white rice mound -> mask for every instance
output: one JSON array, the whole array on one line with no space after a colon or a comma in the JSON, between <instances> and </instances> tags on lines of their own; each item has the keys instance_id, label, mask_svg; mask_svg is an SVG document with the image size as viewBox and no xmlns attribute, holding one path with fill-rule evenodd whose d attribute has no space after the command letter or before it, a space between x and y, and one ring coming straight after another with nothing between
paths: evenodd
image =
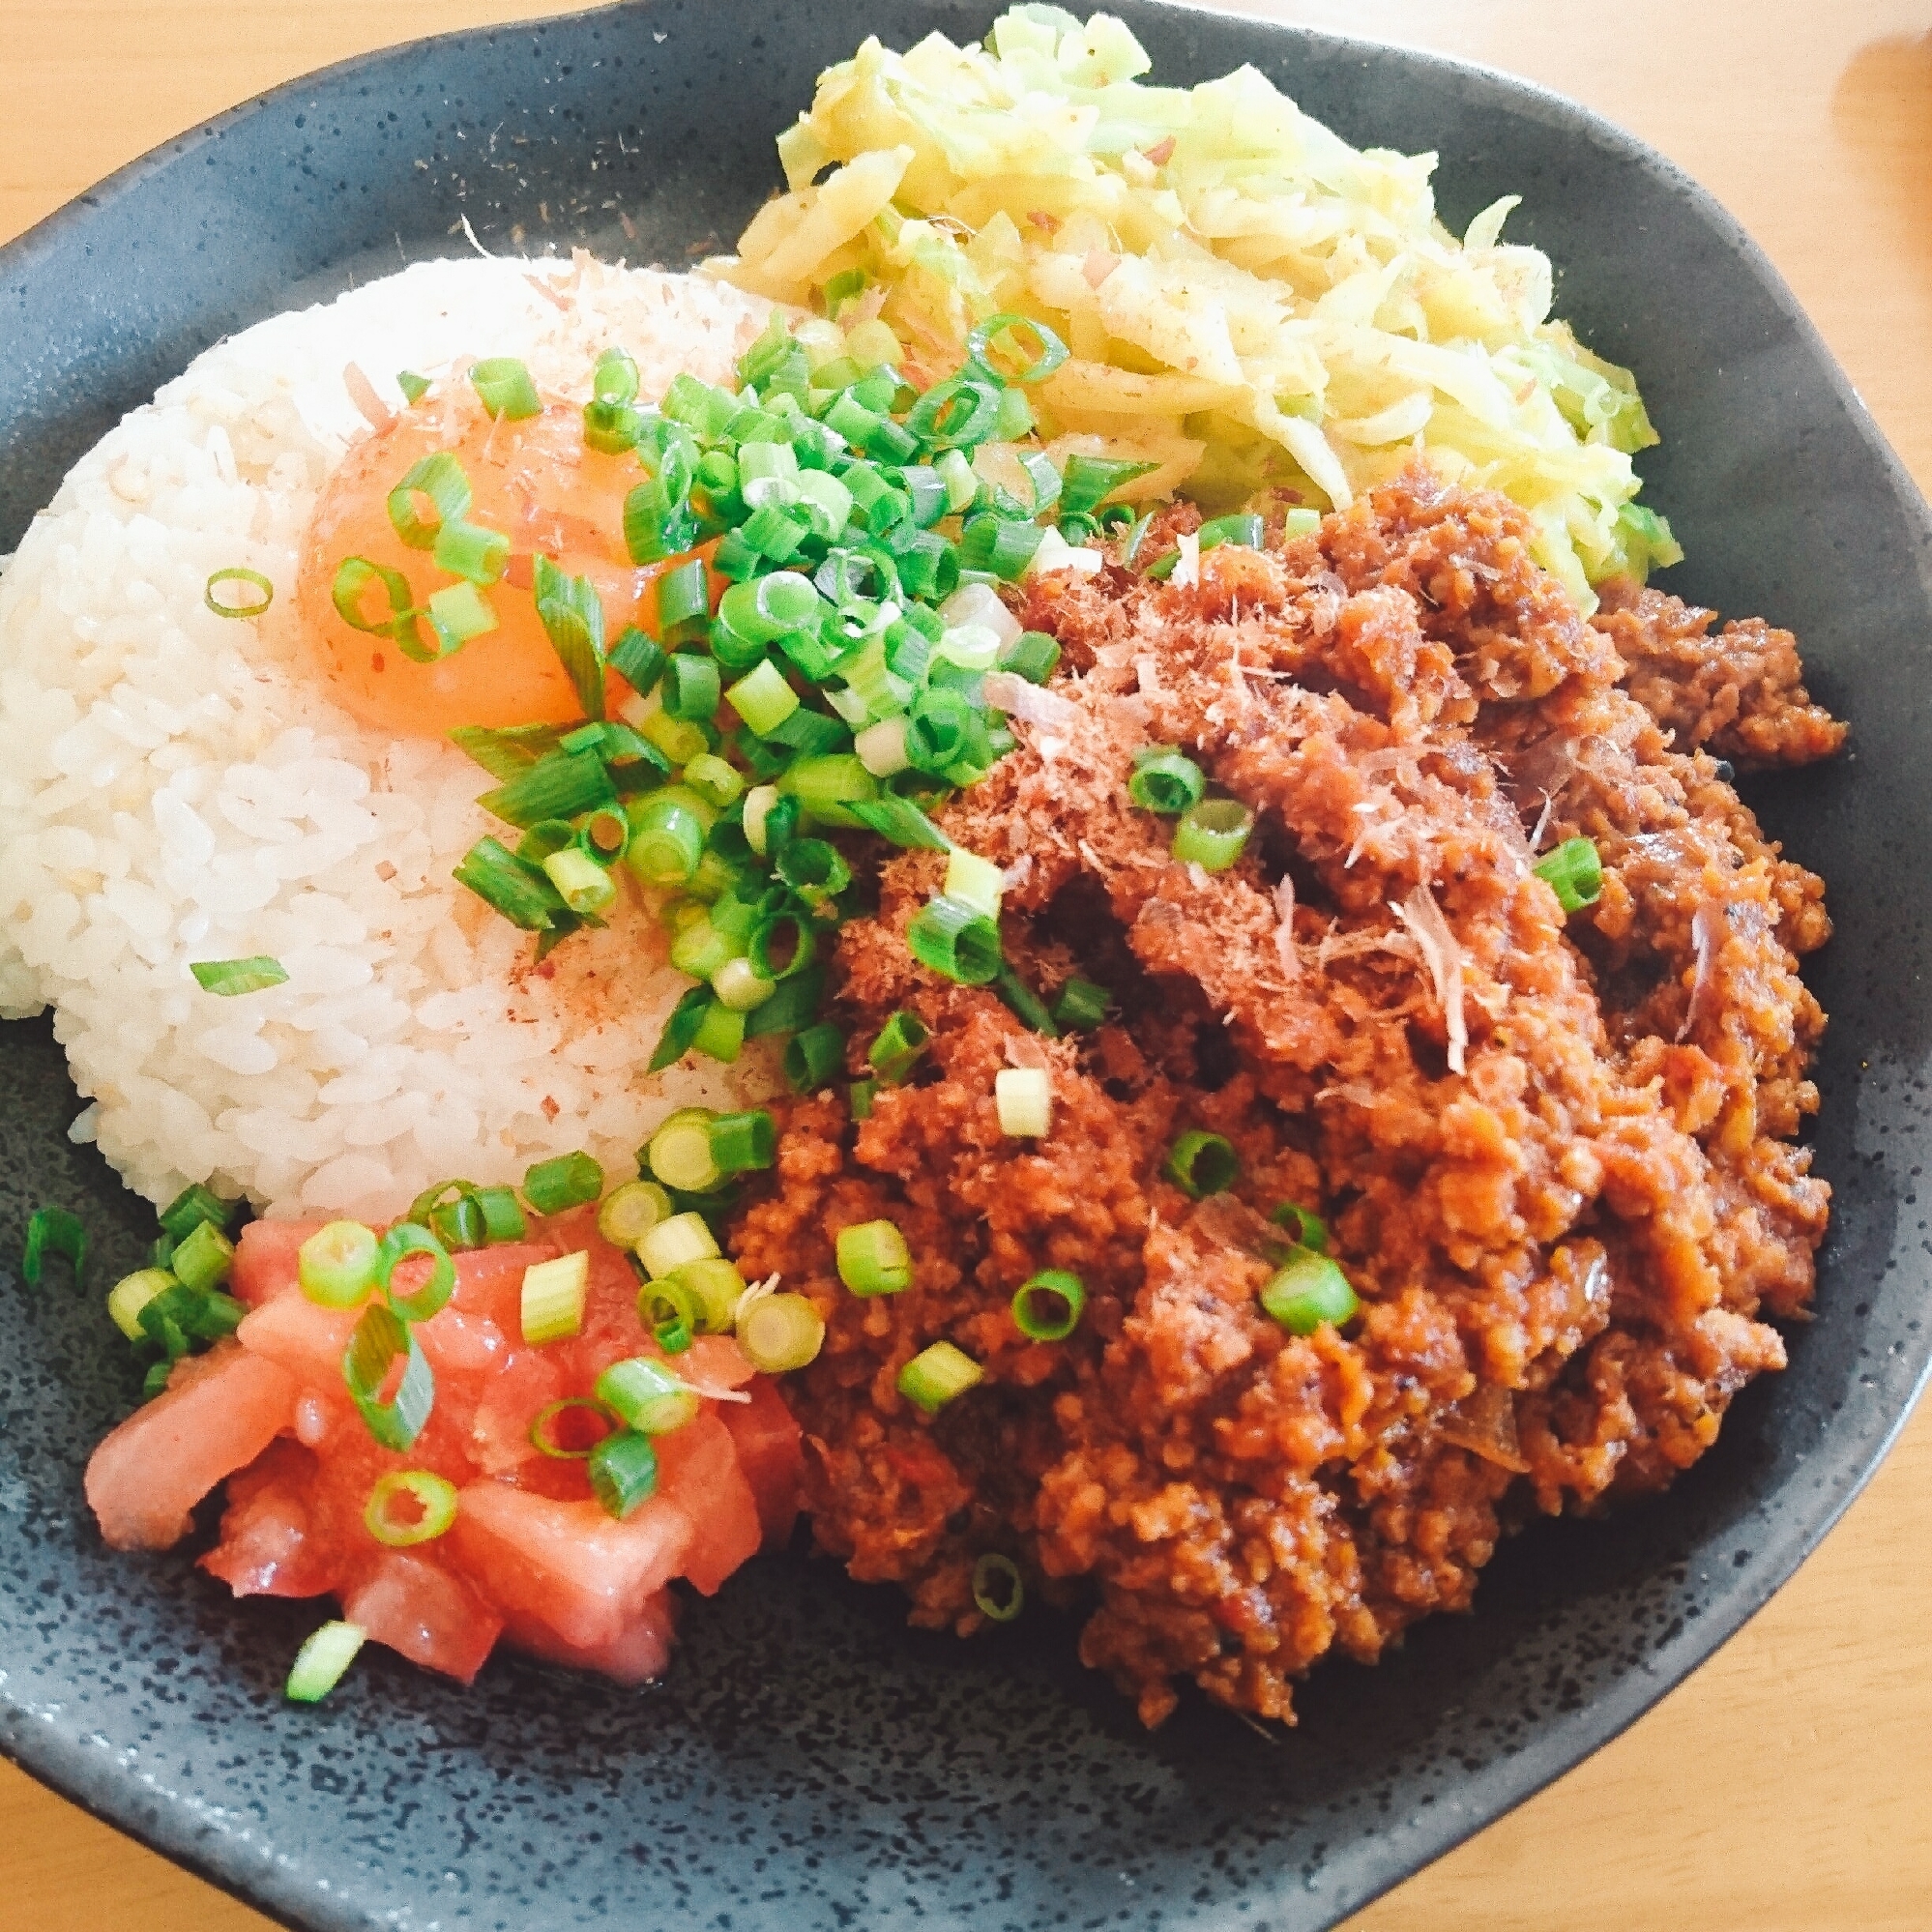
<instances>
[{"instance_id":1,"label":"white rice mound","mask_svg":"<svg viewBox=\"0 0 1932 1932\"><path fill-rule=\"evenodd\" d=\"M659 1077L644 1072L667 1012L689 982L667 966L630 974L584 1010L574 974L528 975L531 935L464 907L451 869L494 823L473 801L495 780L448 744L372 734L329 701L307 673L292 613L298 562L319 490L364 424L344 383L351 363L398 409L393 371L459 371L478 355L521 356L542 389L587 397L594 358L614 342L634 356L649 397L681 370L723 383L772 307L715 281L600 265L580 254L572 263L472 259L416 266L320 307L273 318L213 347L78 462L0 579L0 1014L22 1017L49 1006L85 1108L70 1132L99 1145L133 1188L159 1204L194 1180L281 1215L393 1216L428 1184L457 1175L483 1185L518 1182L530 1162L585 1147L612 1173L629 1173L639 1140L673 1106L730 1106L770 1090L770 1056L749 1050L734 1069L688 1059ZM259 623L218 617L203 602L209 574L234 565L261 571L277 586L277 608ZM201 991L190 962L273 954L290 975L285 986L231 999ZM574 936L563 952L618 937Z\"/></svg>"}]
</instances>

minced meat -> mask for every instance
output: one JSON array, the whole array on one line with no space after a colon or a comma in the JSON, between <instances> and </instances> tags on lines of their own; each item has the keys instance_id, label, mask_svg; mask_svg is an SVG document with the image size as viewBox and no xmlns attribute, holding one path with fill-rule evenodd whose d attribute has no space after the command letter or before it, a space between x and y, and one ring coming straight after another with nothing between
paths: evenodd
<instances>
[{"instance_id":1,"label":"minced meat","mask_svg":"<svg viewBox=\"0 0 1932 1932\"><path fill-rule=\"evenodd\" d=\"M1332 1647L1370 1661L1417 1617L1467 1605L1500 1537L1529 1518L1661 1487L1712 1445L1732 1395L1785 1356L1769 1317L1803 1314L1830 1194L1792 1137L1819 1098L1805 1071L1824 1021L1796 966L1830 934L1819 882L1765 838L1715 757L1792 763L1835 749L1843 731L1808 702L1790 637L1753 621L1708 636L1712 614L1625 587L1589 622L1531 558L1528 522L1504 497L1449 488L1419 468L1303 539L1206 553L1195 584L1159 583L1120 566L1035 580L1020 616L1063 643L1063 673L1011 720L1019 747L938 815L953 840L1009 869L1002 926L1009 962L1046 998L1075 973L1110 989L1106 1023L1055 1041L1028 1030L991 990L954 986L911 959L904 926L941 883L943 854L888 854L877 914L841 930L835 982L853 1063L895 1008L917 1012L933 1036L918 1069L855 1125L842 1089L788 1108L774 1192L744 1215L732 1242L748 1279L779 1271L828 1320L823 1354L785 1387L807 1436L815 1537L858 1577L903 1585L919 1625L976 1628L972 1569L982 1552L1013 1558L1034 1593L1086 1613L1080 1650L1160 1721L1185 1679L1244 1712L1290 1719L1292 1681ZM1215 876L1170 858L1171 823L1128 804L1134 752L1152 743L1183 746L1259 819L1240 864ZM1267 1215L1285 1201L1321 1214L1361 1309L1341 1328L1290 1335L1257 1303L1284 1242ZM910 1290L862 1299L839 1284L833 1244L841 1227L884 1216L901 1227L916 1262ZM1010 1313L1015 1288L1045 1267L1077 1273L1089 1299L1068 1340L1029 1341ZM982 1364L985 1380L929 1419L895 1390L900 1367L942 1336ZM1193 1202L1162 1171L1176 1135L1194 1127L1226 1136L1242 1162L1233 1191ZM1039 1142L1000 1132L993 1080L1010 1064L1050 1069L1052 1127ZM1602 895L1566 918L1534 857L1577 835L1598 847ZM1184 506L1149 534L1142 562L1199 520Z\"/></svg>"}]
</instances>

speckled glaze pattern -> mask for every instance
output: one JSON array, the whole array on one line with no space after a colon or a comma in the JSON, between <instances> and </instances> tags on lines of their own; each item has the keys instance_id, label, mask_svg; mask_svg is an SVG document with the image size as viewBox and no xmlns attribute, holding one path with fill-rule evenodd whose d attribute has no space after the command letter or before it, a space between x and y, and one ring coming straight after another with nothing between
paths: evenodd
<instances>
[{"instance_id":1,"label":"speckled glaze pattern","mask_svg":"<svg viewBox=\"0 0 1932 1932\"><path fill-rule=\"evenodd\" d=\"M1605 123L1527 85L1432 57L1170 7L1115 0L1172 81L1251 61L1353 141L1440 151L1439 200L1451 228L1505 190L1526 196L1509 229L1559 264L1558 307L1600 352L1635 366L1666 443L1643 466L1690 554L1671 587L1733 613L1762 612L1800 633L1815 692L1856 726L1845 760L1753 794L1771 827L1830 880L1839 937L1813 966L1830 1026L1817 1163L1839 1190L1815 1323L1792 1336L1792 1368L1747 1390L1712 1453L1667 1498L1602 1524L1539 1525L1498 1555L1471 1619L1435 1621L1376 1671L1329 1664L1306 1685L1297 1733L1266 1739L1193 1699L1156 1736L1072 1657L1071 1629L1039 1616L967 1645L907 1631L899 1600L799 1558L760 1560L689 1613L668 1682L637 1693L504 1657L467 1693L370 1650L330 1704L297 1711L276 1693L314 1608L231 1600L182 1553L127 1561L102 1549L80 1496L85 1450L135 1399L138 1380L97 1298L0 1281L0 1748L78 1800L290 1923L318 1928L718 1927L718 1932L1112 1927L1314 1932L1492 1819L1623 1728L1741 1625L1792 1571L1857 1490L1904 1419L1925 1371L1928 964L1927 910L1895 881L1930 845L1927 511L1784 288L1727 215L1667 163ZM987 26L986 0L871 0L862 9L769 0L657 0L542 25L434 40L292 84L133 165L0 254L0 555L85 447L220 334L417 259L484 246L680 262L727 241L777 181L771 138L805 104L802 81L871 31L903 47L935 26L959 39ZM63 1138L77 1104L45 1022L0 1030L0 1247L44 1199L82 1210L97 1233L96 1290L135 1262L148 1217L95 1156Z\"/></svg>"}]
</instances>

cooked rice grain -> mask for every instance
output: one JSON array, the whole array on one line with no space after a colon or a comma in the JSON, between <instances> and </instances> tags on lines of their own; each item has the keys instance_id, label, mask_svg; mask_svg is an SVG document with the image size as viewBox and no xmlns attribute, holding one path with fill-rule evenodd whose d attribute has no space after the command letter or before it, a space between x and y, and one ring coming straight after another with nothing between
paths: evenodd
<instances>
[{"instance_id":1,"label":"cooked rice grain","mask_svg":"<svg viewBox=\"0 0 1932 1932\"><path fill-rule=\"evenodd\" d=\"M611 1168L628 1167L644 1130L673 1105L727 1104L770 1075L763 1059L641 1073L667 1011L688 982L668 967L615 975L619 933L564 948L551 979L528 973L529 938L476 905L449 875L490 820L473 802L491 780L452 746L372 734L326 699L311 681L290 621L301 543L323 483L363 424L343 377L352 363L398 408L393 371L460 369L476 355L521 355L542 385L585 395L595 355L612 341L629 350L652 395L680 369L723 381L770 306L688 277L608 268L581 256L573 264L471 260L420 265L318 307L276 317L214 347L79 461L0 578L0 1010L16 1017L49 1007L86 1107L71 1132L97 1141L133 1187L159 1203L194 1179L286 1214L391 1215L428 1183L458 1173L483 1185L516 1180L531 1161L584 1146ZM277 586L277 605L260 623L216 617L202 601L209 573L233 565L263 571ZM231 1001L200 991L189 963L258 953L281 960L288 984Z\"/></svg>"}]
</instances>

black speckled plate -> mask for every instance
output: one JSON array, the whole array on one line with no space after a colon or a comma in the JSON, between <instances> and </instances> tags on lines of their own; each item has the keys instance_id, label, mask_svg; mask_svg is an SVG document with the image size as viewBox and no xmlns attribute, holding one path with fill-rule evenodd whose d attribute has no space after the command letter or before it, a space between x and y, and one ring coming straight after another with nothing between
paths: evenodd
<instances>
[{"instance_id":1,"label":"black speckled plate","mask_svg":"<svg viewBox=\"0 0 1932 1932\"><path fill-rule=\"evenodd\" d=\"M87 1447L131 1406L137 1384L94 1298L0 1287L0 1747L64 1792L270 1912L304 1926L783 1928L1154 1926L1276 1932L1327 1926L1580 1760L1702 1661L1787 1578L1861 1484L1905 1417L1927 1365L1925 1234L1915 1189L1927 1159L1928 911L1896 887L1930 848L1927 511L1772 270L1712 200L1654 154L1576 107L1515 81L1411 51L1120 0L1166 80L1195 80L1250 60L1353 141L1440 151L1439 199L1452 228L1506 190L1526 196L1510 231L1560 266L1558 307L1598 350L1636 368L1666 443L1644 466L1690 556L1671 586L1732 613L1763 612L1800 631L1820 697L1856 724L1849 757L1755 795L1771 827L1830 878L1838 935L1813 975L1831 1022L1817 1162L1839 1189L1815 1324L1793 1335L1793 1366L1744 1394L1716 1448L1669 1497L1605 1523L1538 1526L1497 1557L1472 1618L1426 1625L1382 1668L1325 1667L1305 1688L1298 1733L1269 1740L1193 1700L1156 1736L1073 1660L1069 1631L1039 1617L970 1645L907 1632L895 1595L850 1587L828 1566L760 1560L689 1616L668 1683L636 1694L505 1657L467 1693L370 1651L343 1694L315 1712L285 1707L277 1690L312 1608L231 1601L187 1559L115 1560L100 1544L79 1491ZM463 215L486 246L682 260L728 239L777 180L771 139L805 102L807 78L871 29L902 47L935 26L960 39L986 27L987 0L878 0L864 7L673 0L409 46L280 90L128 169L0 254L0 554L87 445L222 333L420 258L460 250ZM0 1229L45 1198L82 1209L102 1236L99 1281L134 1263L146 1213L62 1132L77 1106L44 1022L0 1033Z\"/></svg>"}]
</instances>

